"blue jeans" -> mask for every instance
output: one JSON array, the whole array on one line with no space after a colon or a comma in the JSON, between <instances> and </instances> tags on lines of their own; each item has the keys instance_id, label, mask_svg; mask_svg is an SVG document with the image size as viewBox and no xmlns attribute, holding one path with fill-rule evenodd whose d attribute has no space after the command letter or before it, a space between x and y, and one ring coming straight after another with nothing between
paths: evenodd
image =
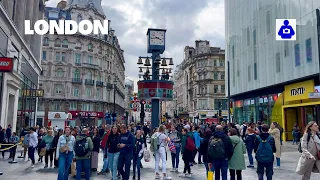
<instances>
[{"instance_id":1,"label":"blue jeans","mask_svg":"<svg viewBox=\"0 0 320 180\"><path fill-rule=\"evenodd\" d=\"M103 166L101 172L105 172L108 171L110 166L109 167L108 158L109 157L105 158L104 158L107 153L108 155L108 148L107 148L102 152L104 153L103 156Z\"/></svg>"},{"instance_id":2,"label":"blue jeans","mask_svg":"<svg viewBox=\"0 0 320 180\"><path fill-rule=\"evenodd\" d=\"M273 162L267 163L265 163L257 162L257 170L258 178L259 180L263 180L264 172L265 168L266 170L266 172L267 180L272 180L273 172Z\"/></svg>"},{"instance_id":3,"label":"blue jeans","mask_svg":"<svg viewBox=\"0 0 320 180\"><path fill-rule=\"evenodd\" d=\"M77 159L76 162L76 180L81 180L81 174L83 169L84 169L85 175L85 179L88 180L90 179L90 168L91 170L90 164L90 160L89 158L87 159Z\"/></svg>"},{"instance_id":4,"label":"blue jeans","mask_svg":"<svg viewBox=\"0 0 320 180\"><path fill-rule=\"evenodd\" d=\"M133 176L136 177L136 169L137 169L138 176L137 177L140 178L140 169L141 157L138 156L140 155L135 155L133 158Z\"/></svg>"},{"instance_id":5,"label":"blue jeans","mask_svg":"<svg viewBox=\"0 0 320 180\"><path fill-rule=\"evenodd\" d=\"M206 176L208 176L209 166L207 162L204 163L206 170ZM212 167L210 170L210 171L214 172L214 169L215 171L213 164Z\"/></svg>"},{"instance_id":6,"label":"blue jeans","mask_svg":"<svg viewBox=\"0 0 320 180\"><path fill-rule=\"evenodd\" d=\"M68 180L69 173L69 169L71 165L73 158L74 157L73 152L67 152L69 153L63 152L65 153L60 153L59 156L58 164L59 164L58 176L58 180Z\"/></svg>"},{"instance_id":7,"label":"blue jeans","mask_svg":"<svg viewBox=\"0 0 320 180\"><path fill-rule=\"evenodd\" d=\"M129 180L130 174L131 161L133 157L133 152L125 154L124 153L120 153L118 161L118 170L121 175L123 180ZM124 169L125 167L125 171Z\"/></svg>"},{"instance_id":8,"label":"blue jeans","mask_svg":"<svg viewBox=\"0 0 320 180\"><path fill-rule=\"evenodd\" d=\"M221 173L222 180L227 180L228 168L228 160L222 159L224 160L215 160L214 159L213 164L215 171L215 180L220 180L220 171Z\"/></svg>"},{"instance_id":9,"label":"blue jeans","mask_svg":"<svg viewBox=\"0 0 320 180\"><path fill-rule=\"evenodd\" d=\"M176 146L176 153L171 153L172 161L172 168L178 168L179 166L179 156L181 147L180 146Z\"/></svg>"},{"instance_id":10,"label":"blue jeans","mask_svg":"<svg viewBox=\"0 0 320 180\"><path fill-rule=\"evenodd\" d=\"M247 149L248 156L249 162L250 165L254 165L252 153L253 151L253 149Z\"/></svg>"},{"instance_id":11,"label":"blue jeans","mask_svg":"<svg viewBox=\"0 0 320 180\"><path fill-rule=\"evenodd\" d=\"M299 132L294 132L292 133L293 137L293 145L294 143L298 144L299 140Z\"/></svg>"},{"instance_id":12,"label":"blue jeans","mask_svg":"<svg viewBox=\"0 0 320 180\"><path fill-rule=\"evenodd\" d=\"M35 164L35 159L34 155L35 151L35 148L31 146L32 147L28 147L28 156L31 160L33 165ZM4 151L3 152L4 154Z\"/></svg>"},{"instance_id":13,"label":"blue jeans","mask_svg":"<svg viewBox=\"0 0 320 180\"><path fill-rule=\"evenodd\" d=\"M120 153L118 152L116 153L108 153L109 165L112 175L112 179L115 180L117 179L117 171L118 161Z\"/></svg>"}]
</instances>

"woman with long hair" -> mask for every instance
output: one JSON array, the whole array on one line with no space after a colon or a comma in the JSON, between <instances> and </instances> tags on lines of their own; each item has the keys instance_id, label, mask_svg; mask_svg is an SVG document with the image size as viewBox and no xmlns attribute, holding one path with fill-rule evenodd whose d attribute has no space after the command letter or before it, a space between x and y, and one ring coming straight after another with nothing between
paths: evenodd
<instances>
[{"instance_id":1,"label":"woman with long hair","mask_svg":"<svg viewBox=\"0 0 320 180\"><path fill-rule=\"evenodd\" d=\"M315 121L312 121L307 124L303 137L301 139L301 145L302 153L300 157L296 171L297 174L302 175L302 180L309 180L311 177L311 173L314 172L319 173L320 171L320 162L318 152L319 154L320 144L319 127Z\"/></svg>"},{"instance_id":2,"label":"woman with long hair","mask_svg":"<svg viewBox=\"0 0 320 180\"><path fill-rule=\"evenodd\" d=\"M59 138L63 133L63 129L58 129L58 130L53 139L52 145L54 157L54 168L57 168L58 166L58 159L57 161L56 156L57 146Z\"/></svg>"},{"instance_id":3,"label":"woman with long hair","mask_svg":"<svg viewBox=\"0 0 320 180\"><path fill-rule=\"evenodd\" d=\"M100 139L99 132L97 128L93 128L92 132L93 136L92 135L93 148L91 156L91 170L93 171L97 171L98 165L98 160L100 144Z\"/></svg>"},{"instance_id":4,"label":"woman with long hair","mask_svg":"<svg viewBox=\"0 0 320 180\"><path fill-rule=\"evenodd\" d=\"M158 132L156 132L155 136L158 137L159 141L159 146L158 150L155 151L155 167L156 179L160 179L159 168L160 158L162 162L162 168L163 180L171 179L171 178L167 176L166 169L166 147L169 142L170 142L170 138L169 137L165 135L165 132L166 126L162 125L159 128Z\"/></svg>"},{"instance_id":5,"label":"woman with long hair","mask_svg":"<svg viewBox=\"0 0 320 180\"><path fill-rule=\"evenodd\" d=\"M109 137L107 141L106 146L108 149L108 153L104 155L107 155L109 161L109 167L111 171L112 176L112 180L116 180L117 178L117 169L119 156L120 154L118 146L120 140L120 136L119 129L117 126L113 126Z\"/></svg>"},{"instance_id":6,"label":"woman with long hair","mask_svg":"<svg viewBox=\"0 0 320 180\"><path fill-rule=\"evenodd\" d=\"M175 150L173 151L171 151L172 167L171 173L172 172L178 172L179 162L179 156L181 148L181 138L180 134L176 129L175 125L172 125L171 128L171 130L168 135L172 143L174 143L175 147Z\"/></svg>"},{"instance_id":7,"label":"woman with long hair","mask_svg":"<svg viewBox=\"0 0 320 180\"><path fill-rule=\"evenodd\" d=\"M208 152L209 139L211 138L212 134L212 132L210 128L206 128L208 129L205 129L204 136L201 142L200 149L201 154L203 154L203 162L205 166L207 175L208 175L209 168L208 163L209 163L208 160L207 156ZM212 168L211 170L213 170Z\"/></svg>"},{"instance_id":8,"label":"woman with long hair","mask_svg":"<svg viewBox=\"0 0 320 180\"><path fill-rule=\"evenodd\" d=\"M236 180L234 179L241 180L242 180L242 170L244 170L246 169L245 164L245 160L244 155L246 152L246 148L244 143L240 137L238 136L237 131L235 128L231 128L229 131L230 137L233 147L234 151L232 157L228 162L228 165L230 173L230 180Z\"/></svg>"},{"instance_id":9,"label":"woman with long hair","mask_svg":"<svg viewBox=\"0 0 320 180\"><path fill-rule=\"evenodd\" d=\"M275 168L280 168L280 164L281 152L281 147L280 134L280 130L276 127L278 126L277 122L272 122L269 130L269 134L273 137L275 141L276 151L275 155L276 159L277 167Z\"/></svg>"},{"instance_id":10,"label":"woman with long hair","mask_svg":"<svg viewBox=\"0 0 320 180\"><path fill-rule=\"evenodd\" d=\"M52 130L48 130L47 136L46 134L43 138L42 141L45 145L46 150L45 157L45 164L44 168L47 168L48 167L49 159L48 159L50 156L50 167L54 166L53 165L53 154L54 150L52 145L54 137L53 135L53 131Z\"/></svg>"},{"instance_id":11,"label":"woman with long hair","mask_svg":"<svg viewBox=\"0 0 320 180\"><path fill-rule=\"evenodd\" d=\"M74 157L74 149L73 149L75 145L75 137L71 135L71 130L68 126L67 128L66 126L64 135L61 135L58 140L56 154L56 158L58 161L59 167L58 176L58 180L68 180L69 173L69 169L71 164Z\"/></svg>"}]
</instances>

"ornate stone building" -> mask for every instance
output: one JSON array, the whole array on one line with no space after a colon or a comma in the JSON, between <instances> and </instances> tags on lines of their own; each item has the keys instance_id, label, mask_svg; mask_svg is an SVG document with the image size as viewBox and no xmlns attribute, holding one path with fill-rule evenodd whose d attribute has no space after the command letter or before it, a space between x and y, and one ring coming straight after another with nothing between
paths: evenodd
<instances>
[{"instance_id":1,"label":"ornate stone building","mask_svg":"<svg viewBox=\"0 0 320 180\"><path fill-rule=\"evenodd\" d=\"M106 112L114 112L114 91L115 97L117 120L121 120L124 114L125 84L125 69L123 52L114 31L109 23L109 31L108 35L92 35L82 35L78 33L74 35L44 35L43 40L43 47L41 64L43 69L40 85L45 91L44 97L39 103L39 124L44 119L44 125L47 124L46 120L50 112L65 113L72 115L71 119L77 121L70 121L71 125L99 125L104 122L104 117ZM101 6L101 0L87 0L83 1L75 0L67 1L69 2L61 1L56 8L46 7L45 20L70 19L79 22L82 20L104 20L106 17Z\"/></svg>"},{"instance_id":2,"label":"ornate stone building","mask_svg":"<svg viewBox=\"0 0 320 180\"><path fill-rule=\"evenodd\" d=\"M184 60L178 67L178 69L175 74L175 89L178 113L189 114L189 118L198 117L203 120L207 118L212 118L220 109L223 116L227 116L227 100L225 94L225 51L217 47L211 47L209 41L202 41L200 40L195 42L195 48L193 47L186 46L184 50Z\"/></svg>"}]
</instances>

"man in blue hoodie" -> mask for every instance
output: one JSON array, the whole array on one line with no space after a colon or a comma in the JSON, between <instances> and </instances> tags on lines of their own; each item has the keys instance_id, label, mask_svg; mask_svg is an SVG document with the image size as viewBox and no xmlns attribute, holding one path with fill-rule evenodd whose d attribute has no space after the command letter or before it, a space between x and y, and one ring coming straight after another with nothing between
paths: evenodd
<instances>
[{"instance_id":1,"label":"man in blue hoodie","mask_svg":"<svg viewBox=\"0 0 320 180\"><path fill-rule=\"evenodd\" d=\"M119 150L120 148L120 153L118 161L118 171L119 171L121 175L123 180L129 180L130 175L130 171L131 161L133 159L133 155L134 139L135 139L133 135L128 130L126 126L127 125L122 124L120 127L121 134L120 136L120 140L118 146ZM123 169L125 165L125 170L123 170Z\"/></svg>"}]
</instances>

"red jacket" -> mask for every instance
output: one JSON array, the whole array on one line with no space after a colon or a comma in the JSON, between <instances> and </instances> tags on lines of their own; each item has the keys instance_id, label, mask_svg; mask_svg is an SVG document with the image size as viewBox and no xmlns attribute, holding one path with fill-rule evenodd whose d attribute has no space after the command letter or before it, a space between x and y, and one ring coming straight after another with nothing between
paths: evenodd
<instances>
[{"instance_id":1,"label":"red jacket","mask_svg":"<svg viewBox=\"0 0 320 180\"><path fill-rule=\"evenodd\" d=\"M100 145L102 149L105 149L106 148L106 144L107 142L111 131L110 130L104 134L101 141Z\"/></svg>"}]
</instances>

